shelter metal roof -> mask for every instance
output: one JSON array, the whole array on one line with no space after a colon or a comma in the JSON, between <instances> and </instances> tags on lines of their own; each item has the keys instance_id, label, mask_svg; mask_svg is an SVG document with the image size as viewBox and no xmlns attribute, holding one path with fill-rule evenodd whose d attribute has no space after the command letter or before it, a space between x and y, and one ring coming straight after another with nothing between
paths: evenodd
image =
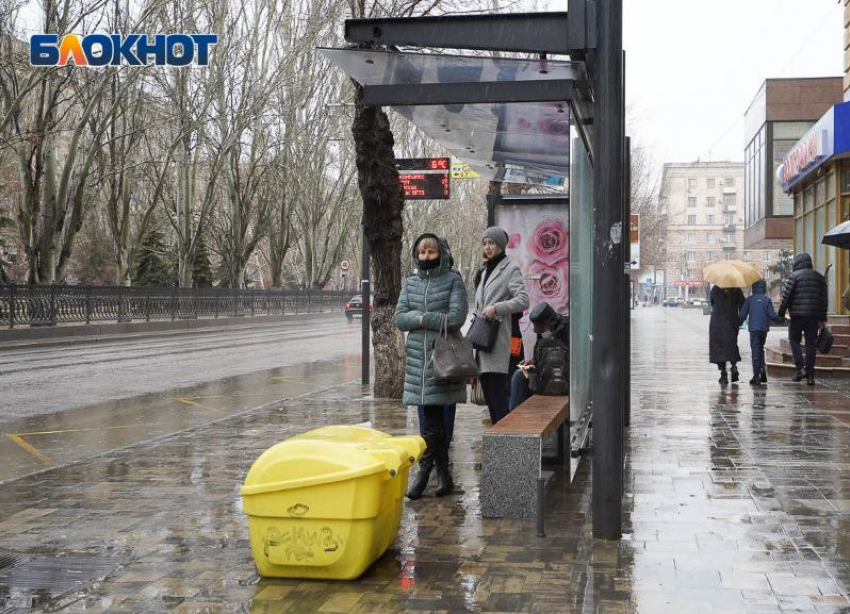
<instances>
[{"instance_id":1,"label":"shelter metal roof","mask_svg":"<svg viewBox=\"0 0 850 614\"><path fill-rule=\"evenodd\" d=\"M558 186L565 184L569 171L570 131L570 98L572 83L583 78L581 66L570 62L539 59L517 59L346 49L320 48L321 53L364 87L367 102L390 105L400 114L486 178L511 182Z\"/></svg>"}]
</instances>

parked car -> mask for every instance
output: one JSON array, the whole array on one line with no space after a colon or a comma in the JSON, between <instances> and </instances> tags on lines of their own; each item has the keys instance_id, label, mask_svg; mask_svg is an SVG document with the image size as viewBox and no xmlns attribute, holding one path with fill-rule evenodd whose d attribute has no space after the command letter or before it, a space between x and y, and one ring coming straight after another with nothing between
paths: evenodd
<instances>
[{"instance_id":1,"label":"parked car","mask_svg":"<svg viewBox=\"0 0 850 614\"><path fill-rule=\"evenodd\" d=\"M352 297L349 301L344 304L344 309L345 317L350 320L353 319L354 315L362 315L362 295L359 294ZM375 308L372 300L370 303L370 310Z\"/></svg>"},{"instance_id":2,"label":"parked car","mask_svg":"<svg viewBox=\"0 0 850 614\"><path fill-rule=\"evenodd\" d=\"M668 297L663 300L662 305L665 307L672 307L679 306L679 298L677 297Z\"/></svg>"},{"instance_id":3,"label":"parked car","mask_svg":"<svg viewBox=\"0 0 850 614\"><path fill-rule=\"evenodd\" d=\"M705 300L700 298L693 298L688 301L688 305L692 307L697 308L702 307L702 306L705 302Z\"/></svg>"}]
</instances>

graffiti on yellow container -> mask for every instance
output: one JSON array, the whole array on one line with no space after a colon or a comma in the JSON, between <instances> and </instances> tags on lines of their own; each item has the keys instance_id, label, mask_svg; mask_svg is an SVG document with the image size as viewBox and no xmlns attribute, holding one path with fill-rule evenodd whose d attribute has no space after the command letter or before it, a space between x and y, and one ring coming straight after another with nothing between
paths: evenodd
<instances>
[{"instance_id":1,"label":"graffiti on yellow container","mask_svg":"<svg viewBox=\"0 0 850 614\"><path fill-rule=\"evenodd\" d=\"M344 537L335 534L331 528L325 527L314 529L303 527L296 527L282 530L271 526L264 537L264 555L270 560L283 558L289 562L302 562L309 561L328 553L334 553L344 545ZM274 555L270 554L270 550L275 550Z\"/></svg>"}]
</instances>

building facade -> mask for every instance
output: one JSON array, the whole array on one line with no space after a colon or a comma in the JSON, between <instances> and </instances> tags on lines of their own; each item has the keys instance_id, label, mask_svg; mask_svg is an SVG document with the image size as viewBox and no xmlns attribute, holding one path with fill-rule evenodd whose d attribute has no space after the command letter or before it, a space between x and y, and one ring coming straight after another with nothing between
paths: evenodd
<instances>
[{"instance_id":1,"label":"building facade","mask_svg":"<svg viewBox=\"0 0 850 614\"><path fill-rule=\"evenodd\" d=\"M803 138L798 141L786 157L777 175L793 204L794 234L794 253L807 252L812 256L815 269L826 274L829 287L829 313L848 313L842 303L842 297L848 290L848 277L850 273L850 251L825 245L821 242L824 234L842 222L850 218L850 136L850 101L833 106Z\"/></svg>"},{"instance_id":2,"label":"building facade","mask_svg":"<svg viewBox=\"0 0 850 614\"><path fill-rule=\"evenodd\" d=\"M778 260L778 250L761 248L746 249L744 243L743 195L745 171L744 162L696 162L692 163L667 163L663 168L660 203L667 216L666 296L705 297L707 288L703 280L703 269L714 262L735 259L750 262L767 277L768 267Z\"/></svg>"},{"instance_id":3,"label":"building facade","mask_svg":"<svg viewBox=\"0 0 850 614\"><path fill-rule=\"evenodd\" d=\"M825 78L769 79L765 81L745 114L745 157L746 171L743 189L743 206L745 233L744 244L746 249L793 249L793 201L783 190L777 178L777 171L784 158L794 145L832 105L841 102L843 85L841 77Z\"/></svg>"}]
</instances>

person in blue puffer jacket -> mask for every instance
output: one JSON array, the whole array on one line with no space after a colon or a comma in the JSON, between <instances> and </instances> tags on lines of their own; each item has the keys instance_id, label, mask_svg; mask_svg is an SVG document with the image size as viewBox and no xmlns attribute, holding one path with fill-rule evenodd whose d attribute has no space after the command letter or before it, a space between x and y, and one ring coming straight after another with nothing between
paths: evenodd
<instances>
[{"instance_id":1,"label":"person in blue puffer jacket","mask_svg":"<svg viewBox=\"0 0 850 614\"><path fill-rule=\"evenodd\" d=\"M750 343L752 356L753 376L749 383L755 387L767 382L765 362L765 355L764 348L771 321L778 324L784 323L776 313L770 299L766 294L766 283L763 279L752 284L752 293L741 308L739 314L741 325L749 318L748 328L750 335Z\"/></svg>"},{"instance_id":2,"label":"person in blue puffer jacket","mask_svg":"<svg viewBox=\"0 0 850 614\"><path fill-rule=\"evenodd\" d=\"M431 360L434 344L446 317L448 331L459 331L465 322L468 311L467 292L461 277L451 269L451 254L447 240L427 232L417 238L412 249L413 262L417 272L404 280L395 313L395 323L398 329L407 333L403 404L421 406L424 422L422 429L427 448L420 462L419 470L407 493L409 499L419 499L424 492L432 469L436 466L438 481L437 496L444 496L453 492L453 482L449 468L448 448L444 432L443 406L466 401L466 383L462 381L455 383L437 382L433 377L433 365Z\"/></svg>"}]
</instances>

